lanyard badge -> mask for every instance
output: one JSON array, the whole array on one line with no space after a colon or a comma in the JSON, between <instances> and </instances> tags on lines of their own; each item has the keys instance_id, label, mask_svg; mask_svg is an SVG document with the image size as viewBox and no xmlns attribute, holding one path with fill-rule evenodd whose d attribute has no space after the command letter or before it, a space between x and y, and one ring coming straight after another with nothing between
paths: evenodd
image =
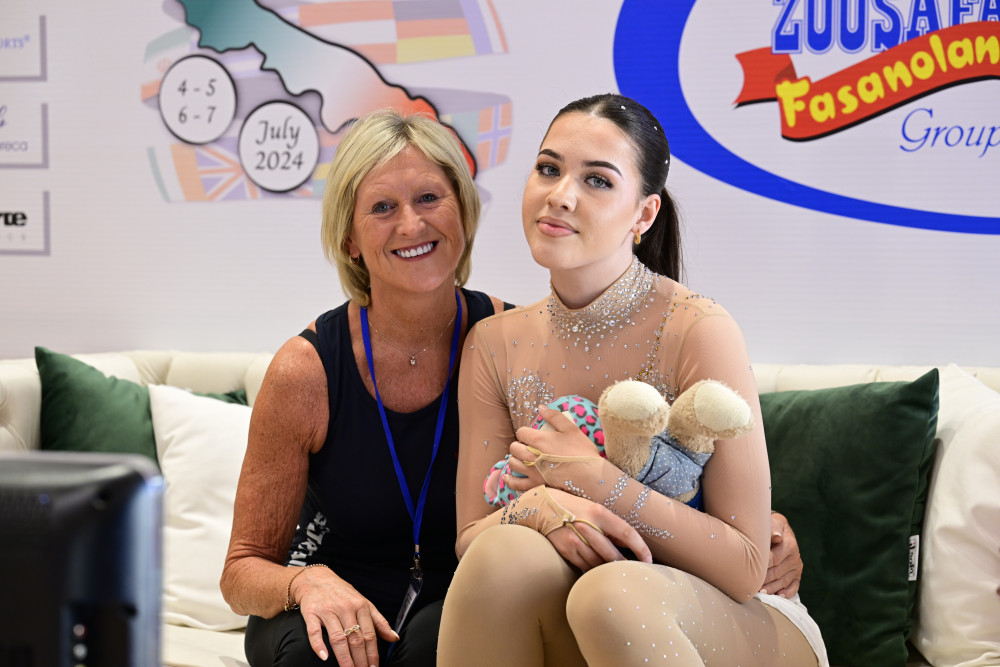
<instances>
[{"instance_id":1,"label":"lanyard badge","mask_svg":"<svg viewBox=\"0 0 1000 667\"><path fill-rule=\"evenodd\" d=\"M419 594L422 587L423 579L423 573L420 565L419 544L416 544L414 553L413 564L410 570L411 574L408 589L405 595L398 615L394 627L394 631L398 634L401 630L408 616L414 602Z\"/></svg>"}]
</instances>

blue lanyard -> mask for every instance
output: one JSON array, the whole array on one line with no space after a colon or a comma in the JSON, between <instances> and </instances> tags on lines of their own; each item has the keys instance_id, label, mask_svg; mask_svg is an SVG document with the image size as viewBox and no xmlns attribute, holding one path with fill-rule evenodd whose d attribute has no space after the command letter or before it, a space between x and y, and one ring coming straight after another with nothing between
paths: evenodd
<instances>
[{"instance_id":1,"label":"blue lanyard","mask_svg":"<svg viewBox=\"0 0 1000 667\"><path fill-rule=\"evenodd\" d=\"M419 571L419 537L424 509L434 462L439 448L449 396L450 381L457 354L461 329L462 307L457 289L455 295L457 311L451 344L448 373L438 413L431 459L422 486L416 508L414 508L412 496L398 458L384 407L377 388L369 329L367 308L361 307L361 322L363 339L369 371L372 381L384 431L388 444L396 475L405 503L413 524L414 555L415 565Z\"/></svg>"}]
</instances>

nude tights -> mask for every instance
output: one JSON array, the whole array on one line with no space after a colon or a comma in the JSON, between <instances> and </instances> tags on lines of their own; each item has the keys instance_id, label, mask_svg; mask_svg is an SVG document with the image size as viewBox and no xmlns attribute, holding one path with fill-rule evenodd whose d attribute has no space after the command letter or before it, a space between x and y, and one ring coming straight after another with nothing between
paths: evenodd
<instances>
[{"instance_id":1,"label":"nude tights","mask_svg":"<svg viewBox=\"0 0 1000 667\"><path fill-rule=\"evenodd\" d=\"M485 666L580 667L675 665L813 667L818 663L812 649L798 629L780 613L755 599L741 605L702 580L670 567L627 561L604 564L583 574L565 562L545 537L527 527L504 525L487 530L473 541L458 567L445 601L438 647L438 667L474 664Z\"/></svg>"}]
</instances>

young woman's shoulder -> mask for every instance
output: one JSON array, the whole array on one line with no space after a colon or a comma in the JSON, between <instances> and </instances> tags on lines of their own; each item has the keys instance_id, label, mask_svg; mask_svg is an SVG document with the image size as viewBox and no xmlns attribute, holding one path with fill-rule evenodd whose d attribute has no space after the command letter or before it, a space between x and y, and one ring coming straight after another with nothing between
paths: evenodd
<instances>
[{"instance_id":1,"label":"young woman's shoulder","mask_svg":"<svg viewBox=\"0 0 1000 667\"><path fill-rule=\"evenodd\" d=\"M667 301L671 316L680 316L687 313L694 317L705 315L721 315L727 317L731 317L728 311L715 298L701 293L683 284L660 275L655 288L659 295Z\"/></svg>"},{"instance_id":2,"label":"young woman's shoulder","mask_svg":"<svg viewBox=\"0 0 1000 667\"><path fill-rule=\"evenodd\" d=\"M495 313L487 317L480 321L477 326L481 326L487 328L491 322L494 326L502 322L508 325L514 322L531 319L530 315L533 313L538 314L546 310L547 299L543 299L535 303L526 306L520 305L514 305L504 301L500 300L495 297L491 297L496 309Z\"/></svg>"},{"instance_id":3,"label":"young woman's shoulder","mask_svg":"<svg viewBox=\"0 0 1000 667\"><path fill-rule=\"evenodd\" d=\"M546 300L542 300L534 304L527 306L514 306L499 310L494 314L484 318L475 324L470 331L470 342L477 340L491 348L499 349L509 342L516 340L520 337L526 339L540 335L545 327Z\"/></svg>"}]
</instances>

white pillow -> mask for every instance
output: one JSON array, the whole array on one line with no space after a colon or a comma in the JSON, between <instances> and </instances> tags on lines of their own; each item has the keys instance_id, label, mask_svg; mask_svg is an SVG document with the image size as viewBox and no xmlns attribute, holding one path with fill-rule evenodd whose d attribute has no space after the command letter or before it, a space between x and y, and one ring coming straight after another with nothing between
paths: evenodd
<instances>
[{"instance_id":1,"label":"white pillow","mask_svg":"<svg viewBox=\"0 0 1000 667\"><path fill-rule=\"evenodd\" d=\"M235 614L224 601L219 584L232 526L234 498L247 442L251 408L197 395L180 388L164 385L149 386L152 419L158 459L165 482L163 547L164 571L163 619L166 623L213 630L228 630L246 627L246 617Z\"/></svg>"},{"instance_id":2,"label":"white pillow","mask_svg":"<svg viewBox=\"0 0 1000 667\"><path fill-rule=\"evenodd\" d=\"M937 435L940 441L932 474L923 535L917 620L913 634L914 646L936 667L974 667L1000 664L1000 596L996 593L1000 580L1000 395L954 365L941 369L940 404Z\"/></svg>"}]
</instances>

